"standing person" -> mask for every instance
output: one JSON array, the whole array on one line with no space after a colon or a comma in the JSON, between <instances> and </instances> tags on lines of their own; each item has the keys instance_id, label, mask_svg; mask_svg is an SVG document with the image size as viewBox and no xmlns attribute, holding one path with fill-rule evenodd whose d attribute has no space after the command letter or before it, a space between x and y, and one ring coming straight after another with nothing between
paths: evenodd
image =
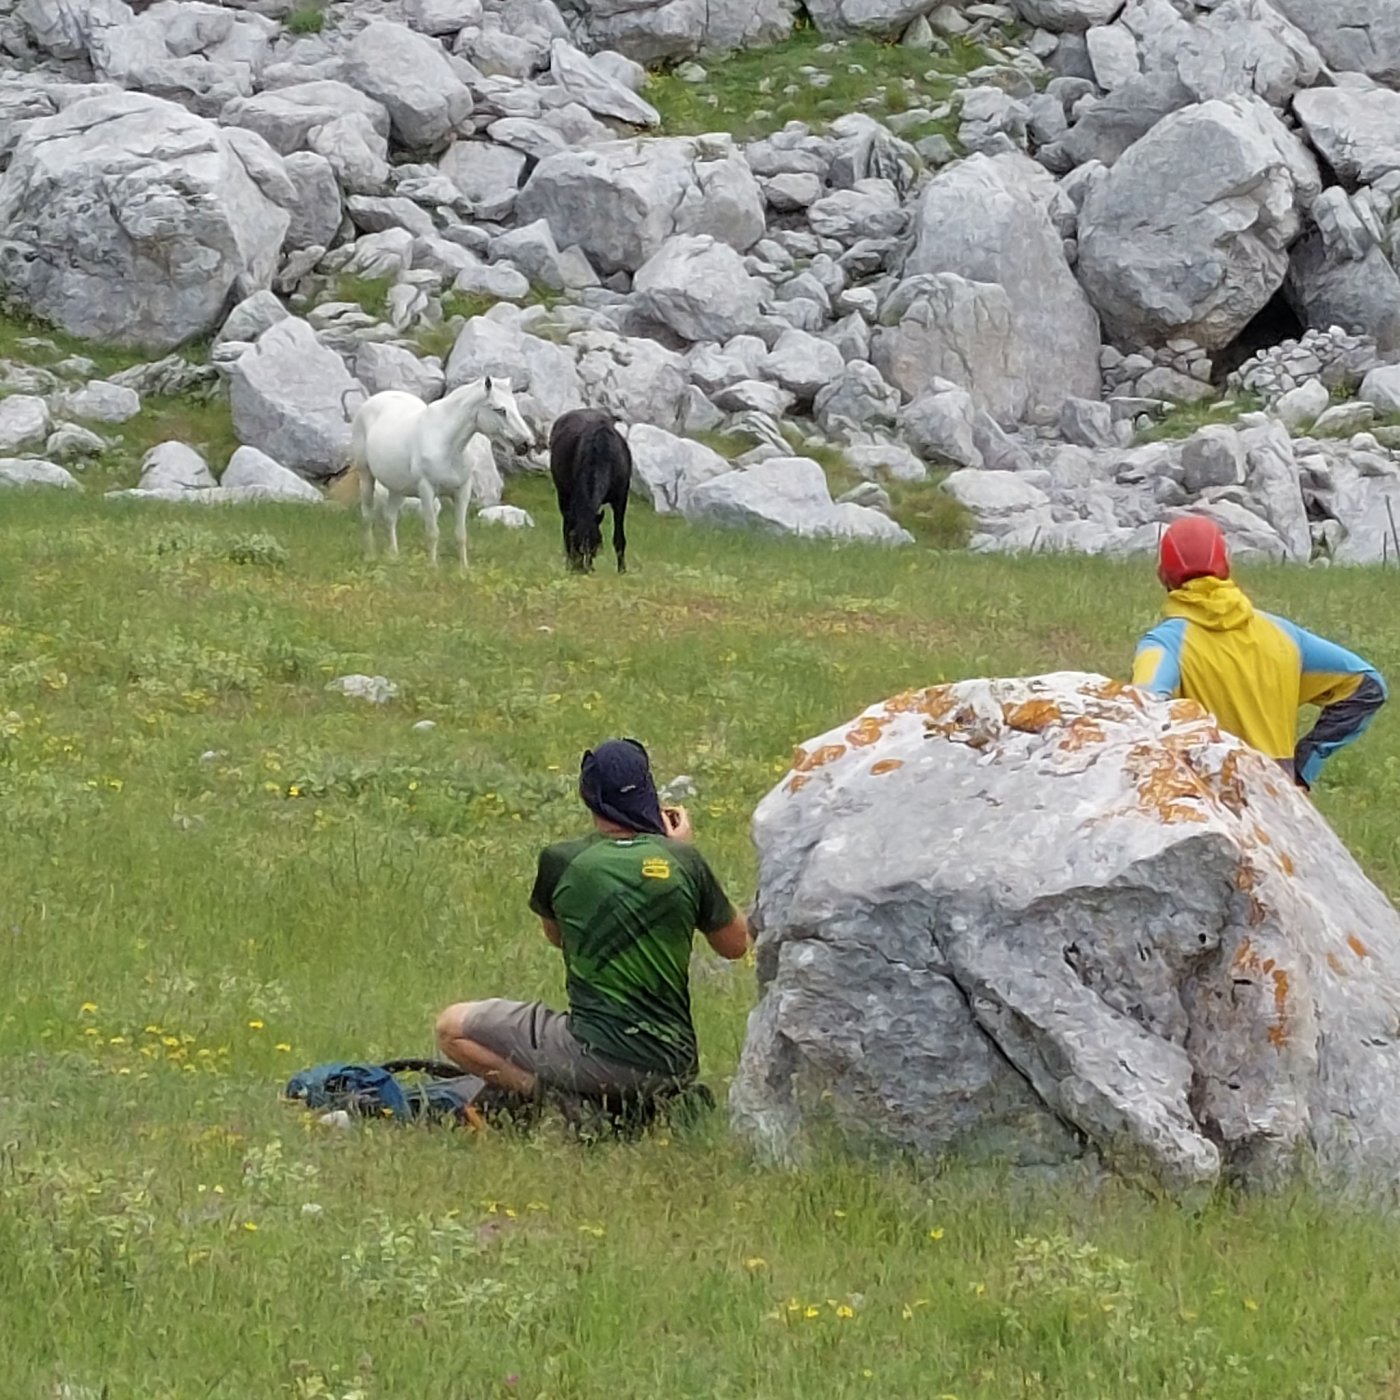
<instances>
[{"instance_id":1,"label":"standing person","mask_svg":"<svg viewBox=\"0 0 1400 1400\"><path fill-rule=\"evenodd\" d=\"M1304 788L1311 788L1326 760L1363 733L1387 698L1387 688L1375 669L1355 654L1284 619L1257 611L1232 578L1226 540L1216 523L1200 516L1177 520L1161 537L1158 577L1169 593L1161 621L1138 645L1132 683L1159 695L1193 699L1214 715L1224 729L1283 765ZM1298 709L1310 703L1323 710L1313 730L1301 740L1296 739Z\"/></svg>"},{"instance_id":2,"label":"standing person","mask_svg":"<svg viewBox=\"0 0 1400 1400\"><path fill-rule=\"evenodd\" d=\"M563 953L569 1011L565 1015L540 1003L493 999L453 1004L438 1017L436 1035L443 1054L460 1067L508 1090L528 1096L547 1089L596 1100L618 1097L641 1099L693 1081L699 1066L689 993L689 966L694 932L698 929L721 957L736 961L749 947L749 928L694 845L690 819L683 808L662 810L644 747L632 739L610 741L583 755L579 792L592 817L593 831L582 838L550 846L541 855L529 906L541 921L546 939Z\"/></svg>"}]
</instances>

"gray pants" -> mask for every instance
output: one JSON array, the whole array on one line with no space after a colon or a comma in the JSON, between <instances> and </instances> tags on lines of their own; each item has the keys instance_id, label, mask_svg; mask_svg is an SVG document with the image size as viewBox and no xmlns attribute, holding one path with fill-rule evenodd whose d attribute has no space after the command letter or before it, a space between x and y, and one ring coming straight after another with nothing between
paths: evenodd
<instances>
[{"instance_id":1,"label":"gray pants","mask_svg":"<svg viewBox=\"0 0 1400 1400\"><path fill-rule=\"evenodd\" d=\"M676 1085L675 1077L630 1067L596 1053L572 1035L567 1016L538 1002L521 1002L498 998L471 1003L459 1034L535 1076L540 1086L596 1099L614 1095L645 1097Z\"/></svg>"}]
</instances>

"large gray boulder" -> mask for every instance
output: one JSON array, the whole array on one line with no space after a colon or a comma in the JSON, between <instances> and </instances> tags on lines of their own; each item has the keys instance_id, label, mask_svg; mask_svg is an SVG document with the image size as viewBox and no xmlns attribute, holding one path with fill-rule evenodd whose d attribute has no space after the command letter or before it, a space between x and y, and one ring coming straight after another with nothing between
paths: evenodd
<instances>
[{"instance_id":1,"label":"large gray boulder","mask_svg":"<svg viewBox=\"0 0 1400 1400\"><path fill-rule=\"evenodd\" d=\"M0 279L27 309L76 336L112 343L166 350L217 328L229 303L270 284L290 218L261 187L281 163L273 151L249 132L243 141L168 101L127 93L88 98L26 127L0 183ZM250 172L248 142L257 143L262 161Z\"/></svg>"},{"instance_id":2,"label":"large gray boulder","mask_svg":"<svg viewBox=\"0 0 1400 1400\"><path fill-rule=\"evenodd\" d=\"M1392 86L1400 84L1400 8L1391 0L1271 0L1275 7L1310 37L1329 64L1338 69L1361 72Z\"/></svg>"},{"instance_id":3,"label":"large gray boulder","mask_svg":"<svg viewBox=\"0 0 1400 1400\"><path fill-rule=\"evenodd\" d=\"M134 13L124 0L20 0L14 11L35 47L56 58L64 60L88 59L93 34L109 27L129 25L134 19Z\"/></svg>"},{"instance_id":4,"label":"large gray boulder","mask_svg":"<svg viewBox=\"0 0 1400 1400\"><path fill-rule=\"evenodd\" d=\"M550 155L539 162L516 200L516 217L521 224L546 219L560 248L578 245L601 272L636 271L667 239L678 234L708 234L742 252L751 247L765 232L765 209L761 189L740 152L725 138L671 138L643 141L616 141Z\"/></svg>"},{"instance_id":5,"label":"large gray boulder","mask_svg":"<svg viewBox=\"0 0 1400 1400\"><path fill-rule=\"evenodd\" d=\"M684 340L692 342L721 342L754 329L761 312L761 285L749 275L738 252L708 235L682 235L670 239L639 269L632 284L638 308L643 315L671 329Z\"/></svg>"},{"instance_id":6,"label":"large gray boulder","mask_svg":"<svg viewBox=\"0 0 1400 1400\"><path fill-rule=\"evenodd\" d=\"M391 21L376 20L367 25L352 42L345 58L345 81L382 105L389 113L394 138L409 150L433 150L442 147L456 135L465 131L474 106L470 91L456 73L439 43Z\"/></svg>"},{"instance_id":7,"label":"large gray boulder","mask_svg":"<svg viewBox=\"0 0 1400 1400\"><path fill-rule=\"evenodd\" d=\"M890 36L900 33L914 20L937 8L936 0L807 0L807 11L812 20L824 34L833 35L870 34Z\"/></svg>"},{"instance_id":8,"label":"large gray boulder","mask_svg":"<svg viewBox=\"0 0 1400 1400\"><path fill-rule=\"evenodd\" d=\"M1300 206L1311 202L1321 188L1316 166L1299 142L1258 99L1235 97L1191 107L1167 117L1089 187L1080 216L1078 275L1114 340L1133 346L1186 337L1211 350L1228 344L1279 289L1288 267L1288 248L1300 231Z\"/></svg>"},{"instance_id":9,"label":"large gray boulder","mask_svg":"<svg viewBox=\"0 0 1400 1400\"><path fill-rule=\"evenodd\" d=\"M592 0L586 5L588 33L597 47L614 49L642 63L692 56L707 51L722 51L774 42L788 36L792 28L797 0Z\"/></svg>"},{"instance_id":10,"label":"large gray boulder","mask_svg":"<svg viewBox=\"0 0 1400 1400\"><path fill-rule=\"evenodd\" d=\"M654 107L607 73L589 57L564 39L555 39L551 45L550 72L556 85L572 99L599 116L609 117L639 127L654 127L660 125L660 116Z\"/></svg>"},{"instance_id":11,"label":"large gray boulder","mask_svg":"<svg viewBox=\"0 0 1400 1400\"><path fill-rule=\"evenodd\" d=\"M201 115L214 117L230 99L251 94L269 57L278 26L266 17L196 0L161 0L128 22L114 23L109 5L97 5L101 18L88 21L88 49L94 73L100 80L177 102Z\"/></svg>"},{"instance_id":12,"label":"large gray boulder","mask_svg":"<svg viewBox=\"0 0 1400 1400\"><path fill-rule=\"evenodd\" d=\"M926 392L936 381L945 380L960 385L971 394L976 404L1001 421L1013 422L1024 418L1034 398L1026 342L1020 336L1007 291L998 284L970 281L951 272L907 278L883 303L871 353L875 364L887 380L913 399Z\"/></svg>"},{"instance_id":13,"label":"large gray boulder","mask_svg":"<svg viewBox=\"0 0 1400 1400\"><path fill-rule=\"evenodd\" d=\"M1044 1167L1090 1158L1128 1178L1190 1198L1227 1181L1275 1189L1300 1174L1325 1186L1394 1192L1400 1158L1400 1059L1392 1037L1400 995L1400 916L1367 878L1315 806L1264 757L1227 735L1195 704L1158 700L1098 676L1062 674L1026 680L976 680L904 694L801 746L791 771L756 810L759 1000L729 1102L738 1133L774 1158L797 1158L827 1130L921 1154Z\"/></svg>"},{"instance_id":14,"label":"large gray boulder","mask_svg":"<svg viewBox=\"0 0 1400 1400\"><path fill-rule=\"evenodd\" d=\"M914 538L888 517L872 508L833 502L822 466L808 458L775 456L749 469L727 472L694 488L680 500L680 512L690 521L808 537L888 544L910 544Z\"/></svg>"},{"instance_id":15,"label":"large gray boulder","mask_svg":"<svg viewBox=\"0 0 1400 1400\"><path fill-rule=\"evenodd\" d=\"M1308 138L1343 182L1371 184L1390 172L1400 170L1400 93L1384 88L1331 87L1299 92L1292 105Z\"/></svg>"},{"instance_id":16,"label":"large gray boulder","mask_svg":"<svg viewBox=\"0 0 1400 1400\"><path fill-rule=\"evenodd\" d=\"M611 414L616 420L627 423L646 423L673 432L683 425L689 394L684 358L648 338L624 336L599 329L586 331L573 337L570 344L576 354L578 380L585 405Z\"/></svg>"},{"instance_id":17,"label":"large gray boulder","mask_svg":"<svg viewBox=\"0 0 1400 1400\"><path fill-rule=\"evenodd\" d=\"M905 276L952 274L969 282L998 286L1005 295L1013 347L998 326L992 333L997 347L977 354L980 360L1008 358L1015 382L993 392L1017 410L1041 407L1057 412L1066 397L1095 399L1101 396L1099 319L1068 266L1060 234L1052 222L1038 184L1046 175L1029 159L1016 155L994 158L978 155L944 170L927 187L915 211L915 243L905 267ZM952 340L967 345L971 332L968 293L944 287L955 302L959 326ZM975 374L954 371L951 353L938 373L976 394ZM1024 402L1017 407L1017 385L1024 386Z\"/></svg>"},{"instance_id":18,"label":"large gray boulder","mask_svg":"<svg viewBox=\"0 0 1400 1400\"><path fill-rule=\"evenodd\" d=\"M345 468L350 438L349 415L363 398L363 392L337 354L320 343L309 324L295 317L273 324L230 368L230 396L234 429L241 443L255 447L283 466L313 477L331 476Z\"/></svg>"},{"instance_id":19,"label":"large gray boulder","mask_svg":"<svg viewBox=\"0 0 1400 1400\"><path fill-rule=\"evenodd\" d=\"M546 426L565 411L585 406L575 356L569 348L527 332L521 326L518 308L502 305L468 321L456 340L445 367L445 387L448 392L470 381L488 375L510 379L523 415L532 421Z\"/></svg>"},{"instance_id":20,"label":"large gray boulder","mask_svg":"<svg viewBox=\"0 0 1400 1400\"><path fill-rule=\"evenodd\" d=\"M255 131L285 157L304 151L314 152L328 161L342 183L351 193L376 194L384 188L389 177L388 143L391 127L389 115L384 105L346 83L318 79L232 100L221 113L222 123Z\"/></svg>"},{"instance_id":21,"label":"large gray boulder","mask_svg":"<svg viewBox=\"0 0 1400 1400\"><path fill-rule=\"evenodd\" d=\"M1058 33L1079 33L1097 25L1104 25L1117 16L1123 7L1123 0L1013 0L1013 6L1024 20L1032 25Z\"/></svg>"},{"instance_id":22,"label":"large gray boulder","mask_svg":"<svg viewBox=\"0 0 1400 1400\"><path fill-rule=\"evenodd\" d=\"M1305 326L1326 331L1337 325L1350 332L1370 335L1383 353L1400 349L1400 276L1385 249L1386 231L1363 198L1350 199L1341 187L1331 187L1320 195L1310 210L1310 229L1292 248L1285 289L1289 301Z\"/></svg>"},{"instance_id":23,"label":"large gray boulder","mask_svg":"<svg viewBox=\"0 0 1400 1400\"><path fill-rule=\"evenodd\" d=\"M55 463L41 459L0 457L0 490L20 488L50 488L82 490L80 483L67 469Z\"/></svg>"},{"instance_id":24,"label":"large gray boulder","mask_svg":"<svg viewBox=\"0 0 1400 1400\"><path fill-rule=\"evenodd\" d=\"M1194 24L1187 42L1171 55L1179 77L1197 100L1205 101L1237 94L1256 94L1275 107L1283 108L1294 94L1313 85L1326 65L1308 37L1281 15L1270 0L1227 0Z\"/></svg>"},{"instance_id":25,"label":"large gray boulder","mask_svg":"<svg viewBox=\"0 0 1400 1400\"><path fill-rule=\"evenodd\" d=\"M244 445L238 448L233 454L219 484L227 490L239 490L247 500L289 501L314 503L323 500L321 492L313 485L256 448Z\"/></svg>"},{"instance_id":26,"label":"large gray boulder","mask_svg":"<svg viewBox=\"0 0 1400 1400\"><path fill-rule=\"evenodd\" d=\"M695 488L733 470L732 464L718 453L701 443L680 436L649 424L640 423L629 426L626 434L633 461L635 486L659 515L681 511L685 500Z\"/></svg>"}]
</instances>

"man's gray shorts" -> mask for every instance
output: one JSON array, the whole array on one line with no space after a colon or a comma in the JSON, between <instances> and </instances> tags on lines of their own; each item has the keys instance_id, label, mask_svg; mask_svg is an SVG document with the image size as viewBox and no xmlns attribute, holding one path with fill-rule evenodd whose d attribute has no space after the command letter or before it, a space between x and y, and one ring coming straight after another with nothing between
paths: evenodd
<instances>
[{"instance_id":1,"label":"man's gray shorts","mask_svg":"<svg viewBox=\"0 0 1400 1400\"><path fill-rule=\"evenodd\" d=\"M676 1084L674 1077L638 1069L601 1056L579 1041L571 1032L567 1016L538 1002L521 1002L498 998L474 1002L462 1020L461 1035L514 1065L534 1074L542 1086L588 1097L602 1097L609 1094L648 1095Z\"/></svg>"}]
</instances>

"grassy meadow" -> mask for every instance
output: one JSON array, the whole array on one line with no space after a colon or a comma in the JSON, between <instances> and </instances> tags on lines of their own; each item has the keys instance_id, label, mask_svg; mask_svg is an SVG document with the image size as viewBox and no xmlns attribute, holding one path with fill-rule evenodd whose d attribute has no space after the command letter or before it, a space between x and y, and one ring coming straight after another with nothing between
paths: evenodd
<instances>
[{"instance_id":1,"label":"grassy meadow","mask_svg":"<svg viewBox=\"0 0 1400 1400\"><path fill-rule=\"evenodd\" d=\"M748 817L799 742L900 688L970 675L1081 667L1121 674L1159 599L1148 565L835 548L703 531L635 509L630 576L567 577L541 482L510 489L541 521L533 533L473 529L473 574L429 573L411 520L401 560L364 563L349 513L288 507L200 511L11 492L0 496L0 1120L0 1400L492 1400L649 1400L653 1397L1283 1398L1346 1400L1400 1396L1400 1227L1303 1194L1276 1202L1222 1198L1195 1215L1120 1188L1005 1180L957 1167L831 1160L791 1174L756 1166L727 1136L722 1113L700 1127L585 1147L551 1124L527 1138L373 1126L334 1132L277 1099L289 1073L320 1060L430 1053L434 1011L469 995L561 996L560 965L525 906L537 848L583 827L572 783L580 750L609 734L644 738L661 777L694 775L697 838L737 900L753 892ZM1400 676L1400 581L1377 572L1248 570L1245 581L1262 601L1355 645ZM1337 763L1319 800L1375 879L1400 897L1400 721L1387 714L1367 742ZM721 1095L739 1053L754 974L697 953L694 991L707 1080ZM325 691L332 677L356 670L393 678L403 695L381 709Z\"/></svg>"}]
</instances>

